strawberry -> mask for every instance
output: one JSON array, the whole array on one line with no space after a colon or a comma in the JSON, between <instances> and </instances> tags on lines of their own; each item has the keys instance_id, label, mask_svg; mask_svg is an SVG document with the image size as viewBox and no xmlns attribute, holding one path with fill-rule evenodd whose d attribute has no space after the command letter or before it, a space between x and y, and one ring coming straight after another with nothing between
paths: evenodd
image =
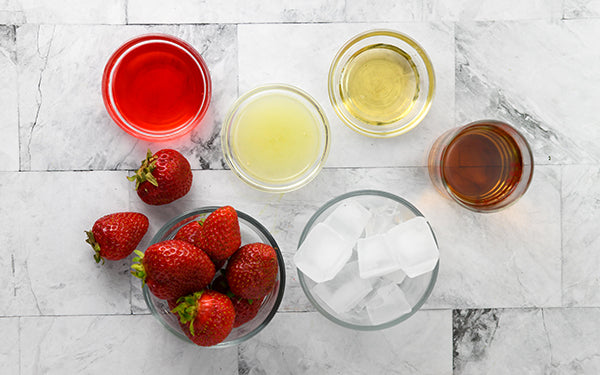
<instances>
[{"instance_id":1,"label":"strawberry","mask_svg":"<svg viewBox=\"0 0 600 375\"><path fill-rule=\"evenodd\" d=\"M207 255L199 248L187 242L179 240L167 240L151 245L145 253L135 250L139 257L134 258L135 263L132 267L134 276L141 278L153 294L158 298L167 300L181 297L205 288L211 281L215 274L215 268Z\"/></svg>"},{"instance_id":2,"label":"strawberry","mask_svg":"<svg viewBox=\"0 0 600 375\"><path fill-rule=\"evenodd\" d=\"M198 246L206 252L215 263L225 260L233 254L241 246L241 238L239 222L236 210L230 206L225 206L219 208L210 214L205 220L202 226L202 234Z\"/></svg>"},{"instance_id":3,"label":"strawberry","mask_svg":"<svg viewBox=\"0 0 600 375\"><path fill-rule=\"evenodd\" d=\"M174 237L174 239L182 240L188 242L197 246L197 242L199 241L201 235L202 223L201 221L193 221L180 228Z\"/></svg>"},{"instance_id":4,"label":"strawberry","mask_svg":"<svg viewBox=\"0 0 600 375\"><path fill-rule=\"evenodd\" d=\"M124 259L132 253L148 230L149 222L147 217L141 213L131 212L120 212L103 216L94 223L91 231L86 231L87 237L86 242L90 244L94 250L94 258L97 263L106 259L111 260L117 260Z\"/></svg>"},{"instance_id":5,"label":"strawberry","mask_svg":"<svg viewBox=\"0 0 600 375\"><path fill-rule=\"evenodd\" d=\"M236 296L231 292L228 286L224 275L220 274L212 283L212 289L228 296L231 300L233 304L235 312L235 318L233 326L235 328L240 326L253 319L257 315L262 303L262 299L256 300L247 299Z\"/></svg>"},{"instance_id":6,"label":"strawberry","mask_svg":"<svg viewBox=\"0 0 600 375\"><path fill-rule=\"evenodd\" d=\"M191 168L187 159L177 151L170 149L163 149L153 154L149 149L146 158L133 176L128 177L129 180L137 182L135 188L139 197L146 203L152 205L162 205L170 203L182 197L188 193L191 187L193 178Z\"/></svg>"},{"instance_id":7,"label":"strawberry","mask_svg":"<svg viewBox=\"0 0 600 375\"><path fill-rule=\"evenodd\" d=\"M235 311L231 300L224 294L211 290L203 290L181 298L178 301L179 304L171 311L178 314L180 318L180 325L186 336L196 344L202 346L211 346L221 342L228 336L232 329L235 318Z\"/></svg>"},{"instance_id":8,"label":"strawberry","mask_svg":"<svg viewBox=\"0 0 600 375\"><path fill-rule=\"evenodd\" d=\"M240 297L255 300L263 297L274 287L278 273L278 265L277 256L275 250L269 245L261 243L252 243L243 246L232 255L227 264L225 274L229 287L234 294Z\"/></svg>"},{"instance_id":9,"label":"strawberry","mask_svg":"<svg viewBox=\"0 0 600 375\"><path fill-rule=\"evenodd\" d=\"M202 228L203 220L198 221L194 221L187 224L180 228L174 237L174 239L179 239L193 244L199 246L200 241L202 234L201 230ZM213 261L216 270L221 269L226 264L226 259L221 260Z\"/></svg>"}]
</instances>

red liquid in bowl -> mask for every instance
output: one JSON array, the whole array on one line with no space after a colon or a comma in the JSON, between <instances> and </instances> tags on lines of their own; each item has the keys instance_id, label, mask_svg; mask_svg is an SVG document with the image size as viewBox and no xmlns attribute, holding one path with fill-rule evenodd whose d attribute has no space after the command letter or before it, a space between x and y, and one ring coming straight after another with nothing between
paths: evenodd
<instances>
[{"instance_id":1,"label":"red liquid in bowl","mask_svg":"<svg viewBox=\"0 0 600 375\"><path fill-rule=\"evenodd\" d=\"M115 122L129 133L139 138L151 140L161 140L173 138L185 134L201 120L210 102L211 88L210 78L205 63L197 52L186 43L170 36L156 35L147 35L132 40L116 51L106 67L103 88L104 99L108 110Z\"/></svg>"}]
</instances>

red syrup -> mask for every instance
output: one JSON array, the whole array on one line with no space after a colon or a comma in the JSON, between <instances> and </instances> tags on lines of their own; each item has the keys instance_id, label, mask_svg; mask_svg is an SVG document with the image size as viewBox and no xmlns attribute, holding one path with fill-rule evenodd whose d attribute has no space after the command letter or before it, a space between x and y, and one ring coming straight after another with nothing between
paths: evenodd
<instances>
[{"instance_id":1,"label":"red syrup","mask_svg":"<svg viewBox=\"0 0 600 375\"><path fill-rule=\"evenodd\" d=\"M185 134L198 124L207 110L211 93L211 83L207 67L200 55L187 43L167 35L146 35L128 42L113 54L106 67L103 82L103 93L106 106L113 120L127 132L139 138L150 140L162 140L171 139Z\"/></svg>"}]
</instances>

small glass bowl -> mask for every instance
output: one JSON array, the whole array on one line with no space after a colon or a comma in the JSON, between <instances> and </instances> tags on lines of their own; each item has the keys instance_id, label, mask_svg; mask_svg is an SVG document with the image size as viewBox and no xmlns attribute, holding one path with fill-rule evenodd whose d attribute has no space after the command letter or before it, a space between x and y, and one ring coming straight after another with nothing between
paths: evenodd
<instances>
[{"instance_id":1,"label":"small glass bowl","mask_svg":"<svg viewBox=\"0 0 600 375\"><path fill-rule=\"evenodd\" d=\"M207 112L211 99L212 87L209 69L200 54L188 43L171 35L161 34L146 34L131 39L116 50L109 59L105 67L102 80L102 95L105 106L110 116L117 125L129 134L137 138L149 141L165 141L180 137L188 133L201 122Z\"/></svg>"},{"instance_id":2,"label":"small glass bowl","mask_svg":"<svg viewBox=\"0 0 600 375\"><path fill-rule=\"evenodd\" d=\"M435 77L432 63L425 51L416 41L406 35L395 31L382 29L368 31L357 35L343 45L336 55L330 67L328 79L328 89L330 101L340 119L353 130L361 134L376 138L389 138L405 133L417 126L423 119L431 107L435 89ZM377 48L396 51L396 55L403 54L405 61L411 61L412 70L416 71L418 87L412 99L412 104L398 116L394 116L388 121L361 118L352 113L352 108L345 105L345 101L352 105L353 100L350 94L345 94L344 85L344 75L346 70L350 71L348 63L367 51L373 51L373 48ZM407 55L410 59L406 60Z\"/></svg>"},{"instance_id":3,"label":"small glass bowl","mask_svg":"<svg viewBox=\"0 0 600 375\"><path fill-rule=\"evenodd\" d=\"M312 290L316 283L298 269L298 276L301 287L312 305L325 317L338 325L355 330L372 331L388 328L406 320L416 313L426 301L431 293L436 282L439 268L439 260L433 270L414 278L405 277L400 286L412 307L411 311L381 324L373 324L366 319L361 319L345 314L336 313L323 301L317 295L313 294ZM418 216L423 216L421 212L409 202L402 198L386 192L377 190L358 190L341 195L326 203L315 212L306 224L300 237L298 247L302 244L308 234L315 225L326 219L332 211L346 200L355 199L366 208L372 210L385 205L396 205L399 213L404 221L411 219ZM435 235L431 229L433 235L435 240Z\"/></svg>"},{"instance_id":4,"label":"small glass bowl","mask_svg":"<svg viewBox=\"0 0 600 375\"><path fill-rule=\"evenodd\" d=\"M238 98L228 113L221 132L221 140L223 155L230 169L243 181L254 188L268 192L281 193L295 190L305 185L314 179L323 167L329 152L331 137L329 125L326 115L316 100L307 93L296 87L283 84L270 84L255 88ZM295 153L304 156L312 154L309 158L301 163L298 167L294 166L289 178L270 178L261 173L257 173L249 167L249 162L243 159L248 157L240 150L242 126L248 117L249 109L256 112L256 108L269 108L265 112L277 113L277 101L281 102L282 98L293 102L296 110L302 109L306 119L310 119L312 125L309 129L314 131L314 140L307 147L311 148L310 152ZM275 136L265 139L271 142L275 141ZM278 134L277 137L285 138L285 134ZM272 165L269 167L276 171L278 168ZM288 143L293 144L293 140L286 139ZM267 160L265 156L261 156L262 160ZM268 160L280 159L276 157Z\"/></svg>"},{"instance_id":5,"label":"small glass bowl","mask_svg":"<svg viewBox=\"0 0 600 375\"><path fill-rule=\"evenodd\" d=\"M268 244L274 248L277 255L278 267L278 275L274 288L265 298L256 317L245 324L233 329L227 338L222 342L209 348L223 348L233 346L243 342L258 334L273 318L282 300L285 287L285 267L282 254L275 240L265 227L256 220L247 214L237 211L241 231L242 245L249 243L260 242ZM191 340L183 333L178 322L178 317L170 311L167 300L159 299L152 294L145 284L143 290L144 299L152 314L165 328L182 340L193 344ZM152 239L150 245L173 238L179 229L188 223L207 217L212 212L219 208L210 206L197 209L173 218L160 229Z\"/></svg>"}]
</instances>

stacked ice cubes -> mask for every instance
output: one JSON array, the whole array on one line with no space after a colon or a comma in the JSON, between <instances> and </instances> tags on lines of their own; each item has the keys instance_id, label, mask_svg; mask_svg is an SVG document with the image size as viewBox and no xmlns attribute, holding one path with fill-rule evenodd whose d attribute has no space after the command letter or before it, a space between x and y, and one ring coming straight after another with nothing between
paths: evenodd
<instances>
[{"instance_id":1,"label":"stacked ice cubes","mask_svg":"<svg viewBox=\"0 0 600 375\"><path fill-rule=\"evenodd\" d=\"M356 197L342 202L321 222L315 225L307 235L294 257L295 266L316 283L310 291L329 307L334 313L348 321L380 325L412 311L415 301L404 293L414 289L410 282L434 270L439 258L439 251L428 222L422 216L412 217L400 205L383 198L386 204L367 202L366 207Z\"/></svg>"}]
</instances>

